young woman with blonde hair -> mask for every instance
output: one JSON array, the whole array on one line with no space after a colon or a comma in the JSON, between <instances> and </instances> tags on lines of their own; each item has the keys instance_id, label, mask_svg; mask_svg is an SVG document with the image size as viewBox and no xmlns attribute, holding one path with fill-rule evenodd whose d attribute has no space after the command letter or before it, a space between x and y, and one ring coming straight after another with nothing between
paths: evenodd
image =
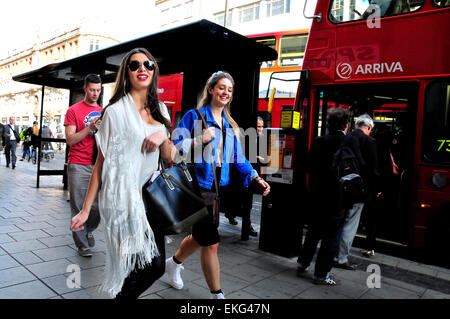
<instances>
[{"instance_id":1,"label":"young woman with blonde hair","mask_svg":"<svg viewBox=\"0 0 450 319\"><path fill-rule=\"evenodd\" d=\"M188 156L194 148L200 148L199 156L194 156L194 167L198 182L203 192L215 192L213 167L215 168L219 190L219 195L230 182L230 171L231 165L235 166L247 188L252 182L258 187L265 197L270 191L270 187L264 180L260 178L243 154L238 136L239 128L236 122L231 117L230 108L234 87L234 81L230 74L226 72L219 71L212 74L205 85L196 110L189 110L183 117L173 135L174 142L182 156ZM184 239L174 256L166 259L166 270L171 285L177 289L182 289L184 284L180 272L183 268L182 263L185 259L199 249L202 269L213 299L224 299L220 284L220 266L217 251L219 243L218 222L218 216L214 216L212 205L207 205L210 215L193 226L191 234ZM197 112L200 112L209 127L202 130L202 120ZM212 166L210 158L212 148L213 164Z\"/></svg>"}]
</instances>

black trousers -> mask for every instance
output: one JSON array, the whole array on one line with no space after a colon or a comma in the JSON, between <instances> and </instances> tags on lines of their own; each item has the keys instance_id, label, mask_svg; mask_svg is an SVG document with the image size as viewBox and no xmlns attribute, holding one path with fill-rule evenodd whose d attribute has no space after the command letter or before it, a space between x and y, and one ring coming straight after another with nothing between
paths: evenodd
<instances>
[{"instance_id":1,"label":"black trousers","mask_svg":"<svg viewBox=\"0 0 450 319\"><path fill-rule=\"evenodd\" d=\"M125 280L121 290L119 294L117 294L116 299L123 300L127 300L136 299L152 285L157 280L165 273L165 261L166 257L164 236L158 228L157 226L150 224L155 236L155 241L159 252L159 256L153 258L151 264L142 269L137 268L131 272L129 276Z\"/></svg>"},{"instance_id":2,"label":"black trousers","mask_svg":"<svg viewBox=\"0 0 450 319\"><path fill-rule=\"evenodd\" d=\"M331 269L333 265L334 258L338 249L337 235L339 230L342 226L345 218L345 210L336 210L336 208L330 208L322 211L313 217L308 229L301 252L297 261L305 267L309 266L315 254L319 241L321 241L320 247L316 261L314 275L318 278L324 278Z\"/></svg>"},{"instance_id":3,"label":"black trousers","mask_svg":"<svg viewBox=\"0 0 450 319\"><path fill-rule=\"evenodd\" d=\"M6 142L5 150L6 164L9 165L10 163L11 162L14 167L16 164L16 153L17 141L15 140L12 141Z\"/></svg>"}]
</instances>

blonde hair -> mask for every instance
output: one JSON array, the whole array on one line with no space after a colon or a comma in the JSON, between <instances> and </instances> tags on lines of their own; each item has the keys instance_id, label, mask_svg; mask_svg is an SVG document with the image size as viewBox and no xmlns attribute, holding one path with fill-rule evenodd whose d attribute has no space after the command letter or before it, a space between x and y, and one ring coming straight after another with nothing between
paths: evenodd
<instances>
[{"instance_id":1,"label":"blonde hair","mask_svg":"<svg viewBox=\"0 0 450 319\"><path fill-rule=\"evenodd\" d=\"M234 88L235 83L233 77L227 72L220 71L213 73L207 81L199 98L197 104L197 108L203 107L211 103L212 96L209 92L209 88L213 89L215 86L221 79L226 78L231 82ZM232 97L229 102L225 105L224 109L224 113L227 120L231 126L236 136L240 136L240 130L238 125L235 120L231 116L231 111L230 113Z\"/></svg>"}]
</instances>

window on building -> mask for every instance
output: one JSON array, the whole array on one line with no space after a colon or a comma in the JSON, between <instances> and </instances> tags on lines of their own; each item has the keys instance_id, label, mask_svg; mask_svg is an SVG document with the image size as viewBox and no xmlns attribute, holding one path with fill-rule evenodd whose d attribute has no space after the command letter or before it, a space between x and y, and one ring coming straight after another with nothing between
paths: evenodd
<instances>
[{"instance_id":1,"label":"window on building","mask_svg":"<svg viewBox=\"0 0 450 319\"><path fill-rule=\"evenodd\" d=\"M169 16L169 8L165 8L167 9L161 10L161 22L162 20L161 26L163 26L167 25L170 17Z\"/></svg>"},{"instance_id":2,"label":"window on building","mask_svg":"<svg viewBox=\"0 0 450 319\"><path fill-rule=\"evenodd\" d=\"M290 0L269 0L267 4L267 16L269 17L287 13L291 12L290 11Z\"/></svg>"},{"instance_id":3,"label":"window on building","mask_svg":"<svg viewBox=\"0 0 450 319\"><path fill-rule=\"evenodd\" d=\"M306 46L307 38L307 34L299 34L295 35L287 35L282 37L280 42L279 61L279 65L282 67L286 67L301 66Z\"/></svg>"},{"instance_id":4,"label":"window on building","mask_svg":"<svg viewBox=\"0 0 450 319\"><path fill-rule=\"evenodd\" d=\"M450 6L450 0L434 0L434 3L439 7L446 7Z\"/></svg>"},{"instance_id":5,"label":"window on building","mask_svg":"<svg viewBox=\"0 0 450 319\"><path fill-rule=\"evenodd\" d=\"M422 6L425 0L371 0L370 2L366 0L333 0L330 11L329 17L331 21L337 23L358 20L363 20L408 13L418 11ZM450 2L450 0L434 0L435 2Z\"/></svg>"},{"instance_id":6,"label":"window on building","mask_svg":"<svg viewBox=\"0 0 450 319\"><path fill-rule=\"evenodd\" d=\"M250 22L255 20L259 20L259 17L260 3L255 3L250 5L242 7L239 10L239 22L242 23Z\"/></svg>"},{"instance_id":7,"label":"window on building","mask_svg":"<svg viewBox=\"0 0 450 319\"><path fill-rule=\"evenodd\" d=\"M222 12L215 15L214 18L215 23L216 23L222 26L224 25L225 17L224 12ZM227 18L227 27L231 26L232 22L232 12L230 9Z\"/></svg>"},{"instance_id":8,"label":"window on building","mask_svg":"<svg viewBox=\"0 0 450 319\"><path fill-rule=\"evenodd\" d=\"M222 14L218 14L214 16L214 21L215 23L220 25L223 26L224 24L224 13L220 13Z\"/></svg>"},{"instance_id":9,"label":"window on building","mask_svg":"<svg viewBox=\"0 0 450 319\"><path fill-rule=\"evenodd\" d=\"M186 17L184 18L189 18L193 16L193 1L187 1L189 2L185 2L185 7Z\"/></svg>"},{"instance_id":10,"label":"window on building","mask_svg":"<svg viewBox=\"0 0 450 319\"><path fill-rule=\"evenodd\" d=\"M182 13L181 8L182 8L181 4L175 5L177 6L172 7L172 19L170 21L173 23L178 22L180 20Z\"/></svg>"},{"instance_id":11,"label":"window on building","mask_svg":"<svg viewBox=\"0 0 450 319\"><path fill-rule=\"evenodd\" d=\"M276 50L276 38L272 36L273 37L267 37L255 38L256 41L267 46L268 46L273 49ZM275 61L266 61L262 62L261 68L271 68L275 65Z\"/></svg>"}]
</instances>

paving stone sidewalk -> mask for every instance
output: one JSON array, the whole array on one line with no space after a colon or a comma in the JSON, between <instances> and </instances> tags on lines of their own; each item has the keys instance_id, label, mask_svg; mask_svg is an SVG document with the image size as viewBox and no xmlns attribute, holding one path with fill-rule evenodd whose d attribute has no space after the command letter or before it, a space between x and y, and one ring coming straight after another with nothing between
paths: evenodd
<instances>
[{"instance_id":1,"label":"paving stone sidewalk","mask_svg":"<svg viewBox=\"0 0 450 319\"><path fill-rule=\"evenodd\" d=\"M2 158L0 170L0 298L55 299L109 299L108 295L97 292L103 276L105 259L105 244L101 226L95 231L96 245L93 250L94 254L90 259L78 256L69 230L70 214L67 191L62 190L62 176L41 176L40 189L36 188L36 166L26 162L18 162L15 170L5 167L4 154ZM296 273L296 258L284 258L258 249L258 238L252 238L248 241L240 241L240 223L233 227L222 215L220 227L221 243L219 250L222 288L228 299L308 299L312 298L341 299L450 299L450 270L417 263L403 259L380 254L369 260L357 256L357 249L352 260L358 262L358 271L332 270L341 284L335 287L317 286L312 283L312 274L308 273L300 277ZM184 263L183 278L186 286L181 290L175 290L169 286L165 275L140 297L146 299L203 299L209 297L209 292L201 270L198 252ZM381 265L381 288L369 288L367 283L370 275L366 270L369 264ZM173 241L165 246L167 257L174 253L184 236L173 236ZM73 269L80 269L81 287L72 287ZM255 229L259 231L259 214L257 204L251 216ZM383 276L385 270L391 276Z\"/></svg>"}]
</instances>

